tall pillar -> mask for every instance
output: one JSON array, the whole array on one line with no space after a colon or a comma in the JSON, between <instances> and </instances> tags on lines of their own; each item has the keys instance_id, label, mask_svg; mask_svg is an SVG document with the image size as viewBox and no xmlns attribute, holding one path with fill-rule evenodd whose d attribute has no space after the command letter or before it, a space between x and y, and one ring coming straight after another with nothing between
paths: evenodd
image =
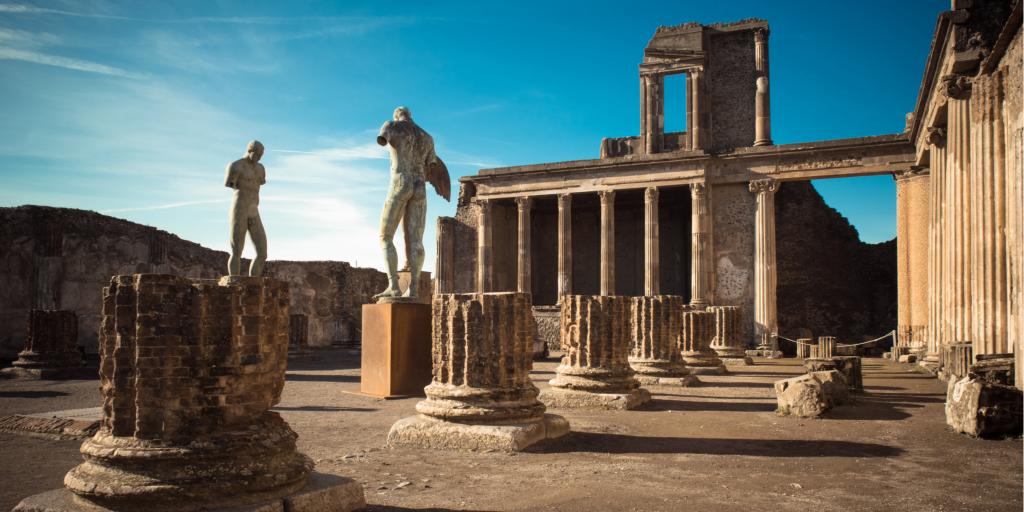
<instances>
[{"instance_id":1,"label":"tall pillar","mask_svg":"<svg viewBox=\"0 0 1024 512\"><path fill-rule=\"evenodd\" d=\"M775 336L777 332L776 290L777 277L776 272L774 195L780 184L772 179L750 181L749 190L756 195L754 272L755 270L754 309L755 335L758 348L767 357L780 357Z\"/></svg>"},{"instance_id":2,"label":"tall pillar","mask_svg":"<svg viewBox=\"0 0 1024 512\"><path fill-rule=\"evenodd\" d=\"M645 190L644 231L644 296L660 295L659 243L659 215L658 208L659 192L656 187L649 187Z\"/></svg>"},{"instance_id":3,"label":"tall pillar","mask_svg":"<svg viewBox=\"0 0 1024 512\"><path fill-rule=\"evenodd\" d=\"M599 192L600 200L601 227L600 242L600 294L606 296L615 294L615 237L614 200L615 190L604 190Z\"/></svg>"},{"instance_id":4,"label":"tall pillar","mask_svg":"<svg viewBox=\"0 0 1024 512\"><path fill-rule=\"evenodd\" d=\"M768 38L769 32L767 28L763 28L754 30L755 44L755 68L757 76L756 81L755 110L755 146L772 145L770 130L770 109L768 53Z\"/></svg>"},{"instance_id":5,"label":"tall pillar","mask_svg":"<svg viewBox=\"0 0 1024 512\"><path fill-rule=\"evenodd\" d=\"M908 202L907 207L907 232L909 304L910 335L909 342L910 350L919 353L925 350L925 339L928 321L928 304L930 293L930 282L928 272L928 254L932 251L928 241L929 233L929 219L930 205L929 190L931 177L929 169L914 170L907 183Z\"/></svg>"},{"instance_id":6,"label":"tall pillar","mask_svg":"<svg viewBox=\"0 0 1024 512\"><path fill-rule=\"evenodd\" d=\"M692 217L691 221L692 239L691 262L691 305L697 308L702 309L712 303L711 294L713 272L712 267L711 214L709 190L710 186L703 183L695 183L690 185L692 203L691 207Z\"/></svg>"},{"instance_id":7,"label":"tall pillar","mask_svg":"<svg viewBox=\"0 0 1024 512\"><path fill-rule=\"evenodd\" d=\"M531 271L531 214L532 198L528 197L517 197L516 202L518 211L517 234L518 241L517 276L517 291L521 293L531 293L532 278Z\"/></svg>"},{"instance_id":8,"label":"tall pillar","mask_svg":"<svg viewBox=\"0 0 1024 512\"><path fill-rule=\"evenodd\" d=\"M654 154L660 152L662 146L661 141L664 131L664 114L663 85L664 79L663 75L652 74L641 77L644 87L643 94L645 101L642 122L642 137L646 154Z\"/></svg>"},{"instance_id":9,"label":"tall pillar","mask_svg":"<svg viewBox=\"0 0 1024 512\"><path fill-rule=\"evenodd\" d=\"M951 174L953 181L952 189L953 203L951 224L952 240L952 300L953 336L955 342L971 341L973 319L971 313L972 273L971 243L973 228L970 171L970 115L969 100L971 92L970 82L966 77L953 75L944 78L945 91L948 97L947 172Z\"/></svg>"},{"instance_id":10,"label":"tall pillar","mask_svg":"<svg viewBox=\"0 0 1024 512\"><path fill-rule=\"evenodd\" d=\"M438 217L436 238L437 246L437 251L435 263L436 281L436 288L435 293L453 293L455 285L455 231L457 220L451 217Z\"/></svg>"},{"instance_id":11,"label":"tall pillar","mask_svg":"<svg viewBox=\"0 0 1024 512\"><path fill-rule=\"evenodd\" d=\"M699 150L704 149L703 138L703 128L702 103L703 71L698 69L690 72L690 79L688 84L690 101L689 123L691 131L690 136L692 150Z\"/></svg>"},{"instance_id":12,"label":"tall pillar","mask_svg":"<svg viewBox=\"0 0 1024 512\"><path fill-rule=\"evenodd\" d=\"M572 194L564 193L558 195L558 280L557 285L558 301L561 302L561 298L572 293L572 283L573 279L572 264Z\"/></svg>"},{"instance_id":13,"label":"tall pillar","mask_svg":"<svg viewBox=\"0 0 1024 512\"><path fill-rule=\"evenodd\" d=\"M974 279L972 315L975 321L972 337L974 355L1013 353L1008 334L1009 312L1006 227L1006 187L1007 183L1006 154L1003 114L1003 72L997 71L988 75L982 75L975 79L970 100L970 112L973 122L971 133L971 185L974 190L975 205L972 234L975 240L973 258Z\"/></svg>"},{"instance_id":14,"label":"tall pillar","mask_svg":"<svg viewBox=\"0 0 1024 512\"><path fill-rule=\"evenodd\" d=\"M945 342L948 330L946 324L949 318L946 314L946 299L948 294L947 277L946 233L947 211L948 205L946 195L948 176L946 171L945 128L929 128L928 136L930 164L929 240L928 265L930 286L928 320L925 355L920 364L932 371L936 371L939 363L940 348Z\"/></svg>"},{"instance_id":15,"label":"tall pillar","mask_svg":"<svg viewBox=\"0 0 1024 512\"><path fill-rule=\"evenodd\" d=\"M493 219L492 215L493 203L488 199L478 199L477 230L478 240L477 263L477 289L480 294L491 290L493 270L492 265L492 225Z\"/></svg>"},{"instance_id":16,"label":"tall pillar","mask_svg":"<svg viewBox=\"0 0 1024 512\"><path fill-rule=\"evenodd\" d=\"M565 354L556 370L556 377L550 381L551 387L542 391L539 399L551 408L570 408L631 409L650 401L650 393L641 387L629 363L632 342L630 334L630 317L631 297L612 296L571 295L563 297L561 308L561 345Z\"/></svg>"},{"instance_id":17,"label":"tall pillar","mask_svg":"<svg viewBox=\"0 0 1024 512\"><path fill-rule=\"evenodd\" d=\"M908 232L908 197L907 184L910 173L908 172L893 175L896 187L897 261L897 329L895 341L895 346L909 346L910 321L910 284L909 254L908 245L909 241Z\"/></svg>"}]
</instances>

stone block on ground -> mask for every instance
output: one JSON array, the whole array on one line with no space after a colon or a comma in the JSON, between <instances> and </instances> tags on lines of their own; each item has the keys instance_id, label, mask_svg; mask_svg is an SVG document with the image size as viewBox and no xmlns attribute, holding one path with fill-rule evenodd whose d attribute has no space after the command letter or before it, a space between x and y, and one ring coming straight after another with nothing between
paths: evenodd
<instances>
[{"instance_id":1,"label":"stone block on ground","mask_svg":"<svg viewBox=\"0 0 1024 512\"><path fill-rule=\"evenodd\" d=\"M777 412L781 415L789 415L806 418L817 417L832 408L845 402L848 396L847 384L842 374L835 370L814 372L792 378L776 381L774 385L777 397L778 407Z\"/></svg>"},{"instance_id":2,"label":"stone block on ground","mask_svg":"<svg viewBox=\"0 0 1024 512\"><path fill-rule=\"evenodd\" d=\"M899 363L912 364L917 362L919 360L915 354L905 354L899 356L898 361Z\"/></svg>"},{"instance_id":3,"label":"stone block on ground","mask_svg":"<svg viewBox=\"0 0 1024 512\"><path fill-rule=\"evenodd\" d=\"M863 392L863 382L862 361L860 356L833 356L832 359L836 365L836 369L842 373L846 380L850 391L853 392Z\"/></svg>"},{"instance_id":4,"label":"stone block on ground","mask_svg":"<svg viewBox=\"0 0 1024 512\"><path fill-rule=\"evenodd\" d=\"M416 405L418 415L401 419L392 426L386 442L389 447L411 447L435 449L520 451L538 442L562 437L570 432L568 422L562 417L545 413L545 405L537 399L538 391L528 376L532 367L533 325L529 293L479 293L475 294L437 294L432 301L432 381L425 389L426 399Z\"/></svg>"},{"instance_id":5,"label":"stone block on ground","mask_svg":"<svg viewBox=\"0 0 1024 512\"><path fill-rule=\"evenodd\" d=\"M1021 390L1015 387L987 382L976 376L968 376L950 384L945 407L946 422L954 431L976 437L1020 436L1022 432L1022 410L1024 403Z\"/></svg>"}]
</instances>

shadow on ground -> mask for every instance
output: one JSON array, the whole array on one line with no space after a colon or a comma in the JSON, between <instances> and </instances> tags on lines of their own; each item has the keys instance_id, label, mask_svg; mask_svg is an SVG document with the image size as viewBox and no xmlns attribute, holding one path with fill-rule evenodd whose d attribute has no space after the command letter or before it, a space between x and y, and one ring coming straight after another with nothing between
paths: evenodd
<instances>
[{"instance_id":1,"label":"shadow on ground","mask_svg":"<svg viewBox=\"0 0 1024 512\"><path fill-rule=\"evenodd\" d=\"M681 454L736 455L776 457L852 457L857 458L898 456L904 452L901 448L877 444L842 441L812 440L746 439L689 438L673 437L647 437L608 433L572 432L566 438L558 443L538 447L537 451L547 453L562 453L583 452L617 454Z\"/></svg>"}]
</instances>

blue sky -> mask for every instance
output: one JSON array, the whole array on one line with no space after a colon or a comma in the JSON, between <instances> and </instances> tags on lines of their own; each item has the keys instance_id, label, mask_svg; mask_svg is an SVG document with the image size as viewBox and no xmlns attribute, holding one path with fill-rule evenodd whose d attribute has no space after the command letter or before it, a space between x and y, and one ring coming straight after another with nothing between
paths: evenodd
<instances>
[{"instance_id":1,"label":"blue sky","mask_svg":"<svg viewBox=\"0 0 1024 512\"><path fill-rule=\"evenodd\" d=\"M900 132L915 100L937 14L950 6L948 1L882 2L656 2L628 5L618 2L176 2L0 2L0 205L40 204L90 209L164 229L212 248L226 250L229 190L223 187L224 165L242 155L248 139L264 141L268 174L261 209L270 240L270 259L334 259L381 267L375 234L388 175L387 154L373 142L375 134L397 104L409 105L416 120L432 134L455 179L481 168L597 157L601 137L635 135L639 125L637 71L643 48L657 26L693 21L708 23L761 16L770 22L773 137L777 144ZM815 182L827 201L851 220L867 242L884 241L895 234L895 199L892 179L880 177ZM433 240L433 218L454 213L454 205L431 197L426 241Z\"/></svg>"}]
</instances>

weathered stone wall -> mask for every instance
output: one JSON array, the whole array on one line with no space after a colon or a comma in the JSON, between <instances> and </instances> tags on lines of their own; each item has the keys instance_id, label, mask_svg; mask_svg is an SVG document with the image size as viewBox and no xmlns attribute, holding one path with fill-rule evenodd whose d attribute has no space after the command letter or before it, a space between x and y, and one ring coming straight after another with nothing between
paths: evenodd
<instances>
[{"instance_id":1,"label":"weathered stone wall","mask_svg":"<svg viewBox=\"0 0 1024 512\"><path fill-rule=\"evenodd\" d=\"M708 48L708 71L710 103L707 111L715 113L711 118L711 148L716 151L753 145L755 137L755 109L756 79L754 37L753 31L744 31L713 33Z\"/></svg>"},{"instance_id":2,"label":"weathered stone wall","mask_svg":"<svg viewBox=\"0 0 1024 512\"><path fill-rule=\"evenodd\" d=\"M715 305L739 306L741 310L738 334L746 346L753 338L753 290L754 274L753 267L754 245L755 197L749 190L746 184L716 185L711 187L715 277L713 299Z\"/></svg>"},{"instance_id":3,"label":"weathered stone wall","mask_svg":"<svg viewBox=\"0 0 1024 512\"><path fill-rule=\"evenodd\" d=\"M897 320L896 245L894 240L878 244L868 244L860 241L857 231L842 215L827 205L809 182L785 182L776 195L776 232L778 275L777 302L780 335L796 339L799 329L807 329L815 336L835 336L843 341L860 339L866 335L876 337L896 327Z\"/></svg>"},{"instance_id":4,"label":"weathered stone wall","mask_svg":"<svg viewBox=\"0 0 1024 512\"><path fill-rule=\"evenodd\" d=\"M345 262L331 261L298 262L293 261L271 261L266 264L264 275L286 281L291 287L291 312L308 316L308 345L315 347L341 343L357 345L361 337L361 305L371 303L373 295L387 287L387 275L374 269L355 268Z\"/></svg>"},{"instance_id":5,"label":"weathered stone wall","mask_svg":"<svg viewBox=\"0 0 1024 512\"><path fill-rule=\"evenodd\" d=\"M37 206L0 208L0 287L0 357L13 357L24 345L26 321L31 308L72 310L78 315L78 344L91 353L97 353L97 336L101 315L100 290L109 283L111 276L139 273L163 273L192 278L220 278L223 274L228 256L226 252L212 250L157 229L89 211ZM356 269L342 262L270 262L267 267L267 274L279 273L291 286L294 312L310 315L310 345L325 345L337 341L353 341L359 338L360 304L385 286L384 274L372 269ZM337 333L343 337L325 337Z\"/></svg>"}]
</instances>

